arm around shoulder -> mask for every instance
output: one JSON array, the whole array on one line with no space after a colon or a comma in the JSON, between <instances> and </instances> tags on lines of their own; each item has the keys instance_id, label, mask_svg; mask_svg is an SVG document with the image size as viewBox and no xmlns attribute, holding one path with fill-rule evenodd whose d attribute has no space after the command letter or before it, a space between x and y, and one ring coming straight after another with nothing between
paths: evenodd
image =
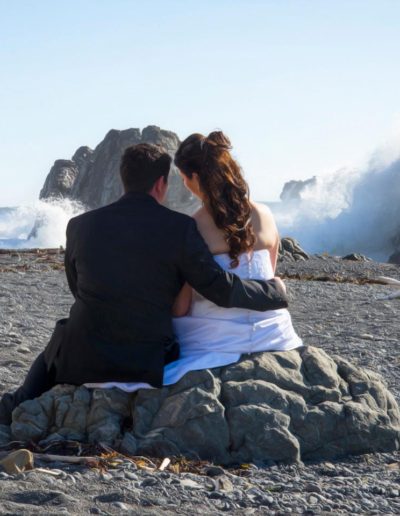
<instances>
[{"instance_id":1,"label":"arm around shoulder","mask_svg":"<svg viewBox=\"0 0 400 516\"><path fill-rule=\"evenodd\" d=\"M286 296L280 285L273 280L264 281L260 280L242 280L233 273L225 271L216 263L205 242L198 231L194 220L190 220L186 229L185 240L183 246L181 264L181 271L186 281L197 291L202 295L216 304L228 308L235 307L263 311L274 309L284 308L288 305Z\"/></svg>"}]
</instances>

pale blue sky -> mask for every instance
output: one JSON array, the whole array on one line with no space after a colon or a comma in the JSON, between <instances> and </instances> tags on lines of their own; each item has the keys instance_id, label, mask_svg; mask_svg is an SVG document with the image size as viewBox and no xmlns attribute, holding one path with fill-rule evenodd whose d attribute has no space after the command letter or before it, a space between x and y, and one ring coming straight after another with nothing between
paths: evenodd
<instances>
[{"instance_id":1,"label":"pale blue sky","mask_svg":"<svg viewBox=\"0 0 400 516\"><path fill-rule=\"evenodd\" d=\"M235 154L243 167L255 199L276 200L285 181L325 172L358 160L374 150L390 133L400 114L400 2L384 0L197 0L154 0L150 2L130 0L0 0L0 206L24 203L35 199L54 160L58 158L70 158L79 145L95 146L111 128L143 127L151 123L174 131L182 138L195 131L206 133L216 128L222 128L232 140Z\"/></svg>"}]
</instances>

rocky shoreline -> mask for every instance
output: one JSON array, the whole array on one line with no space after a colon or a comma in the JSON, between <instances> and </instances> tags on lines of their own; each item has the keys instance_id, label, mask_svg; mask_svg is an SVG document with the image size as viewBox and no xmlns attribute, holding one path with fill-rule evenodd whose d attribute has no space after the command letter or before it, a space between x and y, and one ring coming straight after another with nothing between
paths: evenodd
<instances>
[{"instance_id":1,"label":"rocky shoreline","mask_svg":"<svg viewBox=\"0 0 400 516\"><path fill-rule=\"evenodd\" d=\"M35 460L35 466L41 468L15 476L0 472L0 514L58 514L62 512L73 514L158 514L161 510L167 514L216 514L221 513L244 514L320 514L324 513L395 514L400 513L400 452L356 456L341 460L289 465L262 464L258 463L223 469L208 464L172 462L164 471L159 470L160 462L148 459L109 458L96 467ZM286 278L291 302L290 309L295 327L306 344L322 348L330 355L338 355L363 368L368 368L381 375L400 404L400 338L399 299L379 300L394 289L377 281L379 275L400 279L400 267L368 261L350 261L324 256L279 264L279 273ZM30 363L49 338L56 319L67 315L71 301L62 267L63 254L58 249L25 252L5 251L0 252L0 390L12 389L20 383Z\"/></svg>"}]
</instances>

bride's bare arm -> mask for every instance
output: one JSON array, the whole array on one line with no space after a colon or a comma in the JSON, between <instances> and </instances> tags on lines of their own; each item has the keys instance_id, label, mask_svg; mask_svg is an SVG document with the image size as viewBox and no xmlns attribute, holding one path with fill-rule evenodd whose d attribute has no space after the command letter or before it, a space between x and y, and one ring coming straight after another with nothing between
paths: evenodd
<instances>
[{"instance_id":1,"label":"bride's bare arm","mask_svg":"<svg viewBox=\"0 0 400 516\"><path fill-rule=\"evenodd\" d=\"M275 274L276 269L279 252L280 238L278 232L276 232L276 240L273 246L269 249L272 267Z\"/></svg>"},{"instance_id":2,"label":"bride's bare arm","mask_svg":"<svg viewBox=\"0 0 400 516\"><path fill-rule=\"evenodd\" d=\"M191 305L192 295L192 288L187 282L182 288L180 292L175 300L172 310L172 315L175 317L181 317L187 315L189 311Z\"/></svg>"},{"instance_id":3,"label":"bride's bare arm","mask_svg":"<svg viewBox=\"0 0 400 516\"><path fill-rule=\"evenodd\" d=\"M271 263L274 272L275 272L278 258L280 240L278 231L274 217L269 207L260 203L252 203L253 208L252 213L252 219L253 227L256 237L256 249L262 249L267 248L269 251Z\"/></svg>"}]
</instances>

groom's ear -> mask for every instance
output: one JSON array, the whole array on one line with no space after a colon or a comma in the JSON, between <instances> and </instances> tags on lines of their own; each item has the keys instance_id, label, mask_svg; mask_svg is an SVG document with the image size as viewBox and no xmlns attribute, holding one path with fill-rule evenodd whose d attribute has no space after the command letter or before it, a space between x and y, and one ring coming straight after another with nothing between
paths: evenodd
<instances>
[{"instance_id":1,"label":"groom's ear","mask_svg":"<svg viewBox=\"0 0 400 516\"><path fill-rule=\"evenodd\" d=\"M162 202L166 194L168 187L168 181L164 176L160 176L155 182L149 194L155 197L158 201Z\"/></svg>"},{"instance_id":2,"label":"groom's ear","mask_svg":"<svg viewBox=\"0 0 400 516\"><path fill-rule=\"evenodd\" d=\"M164 190L168 185L168 178L164 176L160 176L157 180L156 182L157 188L160 192Z\"/></svg>"}]
</instances>

